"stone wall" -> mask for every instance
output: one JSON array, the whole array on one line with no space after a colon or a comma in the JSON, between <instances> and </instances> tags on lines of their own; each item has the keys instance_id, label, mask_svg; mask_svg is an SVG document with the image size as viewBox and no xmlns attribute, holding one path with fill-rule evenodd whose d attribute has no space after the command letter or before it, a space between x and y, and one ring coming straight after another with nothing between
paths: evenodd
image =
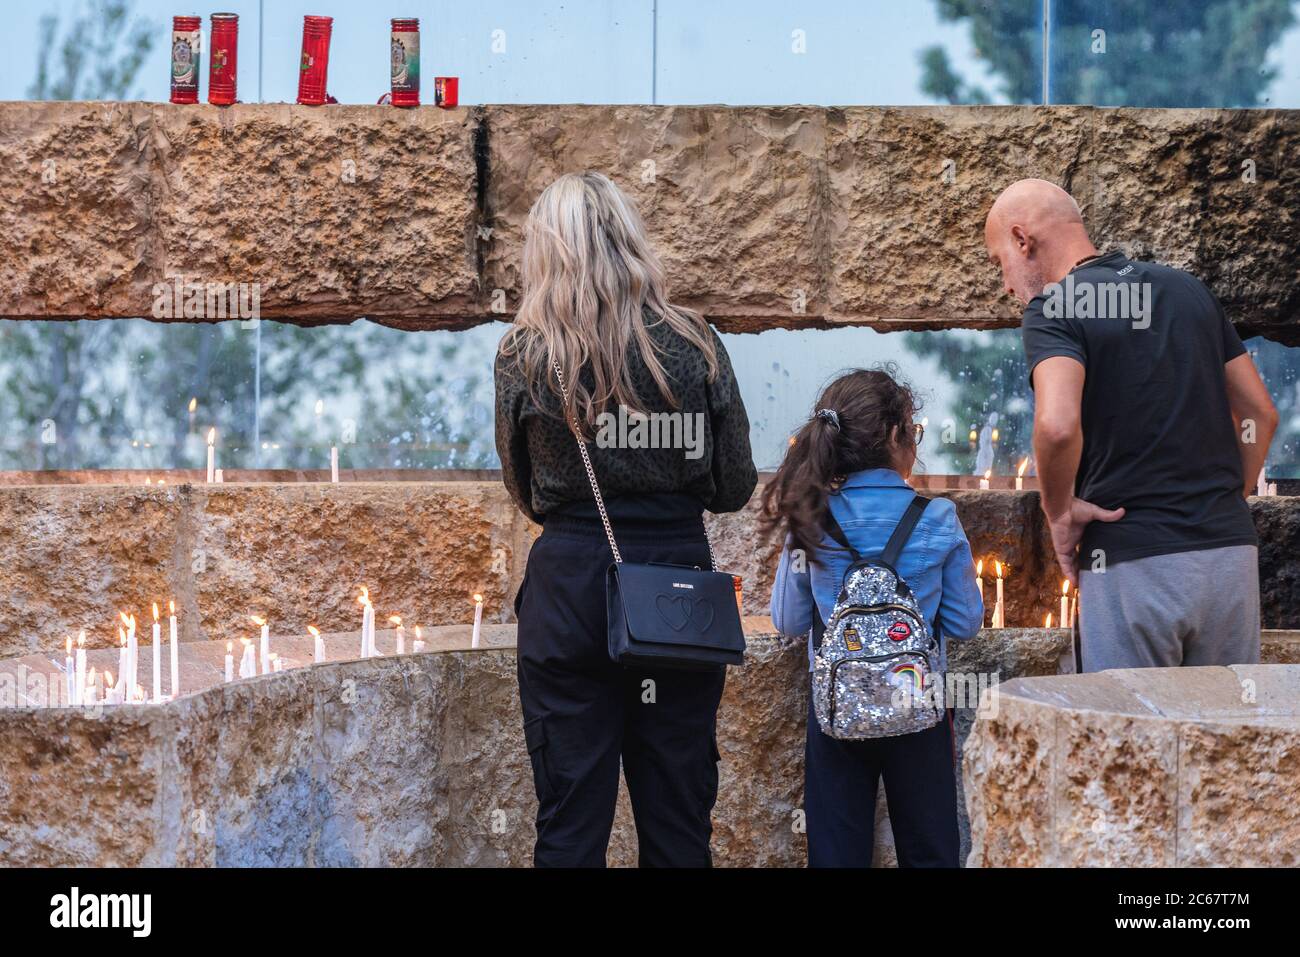
<instances>
[{"instance_id":1,"label":"stone wall","mask_svg":"<svg viewBox=\"0 0 1300 957\"><path fill-rule=\"evenodd\" d=\"M271 104L221 107L139 103L10 103L0 103L0 166L10 171L0 188L0 315L25 318L150 316L156 284L179 274L189 280L260 283L262 315L308 324L370 318L405 329L452 328L510 316L518 302L521 225L535 194L559 173L592 168L611 174L638 202L665 260L676 298L731 331L847 323L896 328L1014 326L1020 315L982 249L983 218L997 191L1018 177L1040 176L1062 183L1079 199L1097 243L1193 270L1210 283L1242 331L1300 344L1300 286L1292 263L1300 238L1300 112L1270 110L1150 110L1079 107L809 107L485 106L453 110Z\"/></svg>"},{"instance_id":2,"label":"stone wall","mask_svg":"<svg viewBox=\"0 0 1300 957\"><path fill-rule=\"evenodd\" d=\"M0 661L0 865L413 866L525 865L531 860L535 804L518 708L512 625L486 626L481 650L469 651L470 628L463 625L427 629L428 652L396 657L393 632L377 633L378 658L357 661L358 632L325 634L328 662L311 666L312 648L306 637L274 633L270 645L289 666L286 672L223 684L223 644L191 641L180 645L181 697L160 705L102 707L97 710L39 706L45 689L62 687L57 661L47 654ZM716 861L727 866L803 866L807 850L796 812L802 807L803 751L808 680L804 642L779 638L764 618L745 619L749 649L744 667L730 670L719 715L720 793L713 820ZM950 648L954 672L1008 678L1055 675L1069 646L1068 632L1001 628ZM625 791L620 796L608 861L624 866L636 861L635 832ZM1265 660L1300 663L1300 634L1267 634ZM877 864L893 862L892 837L882 802L877 829ZM89 667L116 669L116 653L106 649L89 652ZM970 729L974 712L962 710L956 720L959 749ZM964 800L959 802L964 854L969 848Z\"/></svg>"},{"instance_id":3,"label":"stone wall","mask_svg":"<svg viewBox=\"0 0 1300 957\"><path fill-rule=\"evenodd\" d=\"M91 647L115 645L118 612L125 609L144 621L153 602L176 601L183 640L227 639L248 633L250 614L268 617L279 632L302 633L308 623L336 632L357 626L357 586L370 588L382 618L399 613L409 624L446 625L471 620L473 592L484 593L487 621L513 621L512 601L537 529L513 507L499 481L246 484L0 486L0 657L61 648L66 636L86 627ZM1060 581L1035 491L937 491L953 499L976 556L998 557L1011 567L1006 583L1008 624L1034 627L1059 606ZM1265 628L1300 628L1300 496L1250 500L1261 537L1261 582ZM777 549L758 529L757 496L742 512L708 518L720 565L744 578L746 613L767 614ZM985 573L991 603L992 573Z\"/></svg>"},{"instance_id":4,"label":"stone wall","mask_svg":"<svg viewBox=\"0 0 1300 957\"><path fill-rule=\"evenodd\" d=\"M970 866L1160 866L1300 866L1300 699L1300 665L1240 665L1209 668L1121 670L1078 676L1017 679L1002 687L996 714L978 717L964 751L964 774L972 840Z\"/></svg>"}]
</instances>

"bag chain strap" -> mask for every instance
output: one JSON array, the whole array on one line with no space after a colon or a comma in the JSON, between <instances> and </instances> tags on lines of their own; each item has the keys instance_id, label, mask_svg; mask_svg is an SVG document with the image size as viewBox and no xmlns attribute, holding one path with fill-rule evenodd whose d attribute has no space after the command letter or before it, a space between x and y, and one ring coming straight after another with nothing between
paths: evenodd
<instances>
[{"instance_id":1,"label":"bag chain strap","mask_svg":"<svg viewBox=\"0 0 1300 957\"><path fill-rule=\"evenodd\" d=\"M578 446L601 519L615 562L621 564L623 560L615 539L586 445L582 439L575 421L569 424ZM563 400L567 406L569 397L561 368L557 361L553 365ZM708 537L706 529L705 536L710 558L711 570L716 571L718 567L711 542Z\"/></svg>"}]
</instances>

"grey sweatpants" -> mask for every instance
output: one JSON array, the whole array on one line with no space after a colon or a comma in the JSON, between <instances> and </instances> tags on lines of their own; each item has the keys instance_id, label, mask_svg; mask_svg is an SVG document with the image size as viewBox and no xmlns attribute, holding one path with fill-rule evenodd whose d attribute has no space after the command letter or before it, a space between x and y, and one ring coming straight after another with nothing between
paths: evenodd
<instances>
[{"instance_id":1,"label":"grey sweatpants","mask_svg":"<svg viewBox=\"0 0 1300 957\"><path fill-rule=\"evenodd\" d=\"M1153 556L1114 564L1104 572L1081 571L1079 582L1081 657L1084 672L1121 668L1248 664L1260 662L1260 615L1257 547L1243 545Z\"/></svg>"}]
</instances>

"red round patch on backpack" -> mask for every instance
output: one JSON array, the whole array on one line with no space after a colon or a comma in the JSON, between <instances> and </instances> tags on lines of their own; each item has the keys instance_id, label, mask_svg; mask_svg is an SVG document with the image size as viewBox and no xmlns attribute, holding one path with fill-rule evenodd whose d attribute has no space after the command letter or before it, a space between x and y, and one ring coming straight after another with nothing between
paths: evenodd
<instances>
[{"instance_id":1,"label":"red round patch on backpack","mask_svg":"<svg viewBox=\"0 0 1300 957\"><path fill-rule=\"evenodd\" d=\"M901 641L910 637L912 633L910 625L905 622L900 620L892 624L887 631L888 636L893 640L897 641Z\"/></svg>"}]
</instances>

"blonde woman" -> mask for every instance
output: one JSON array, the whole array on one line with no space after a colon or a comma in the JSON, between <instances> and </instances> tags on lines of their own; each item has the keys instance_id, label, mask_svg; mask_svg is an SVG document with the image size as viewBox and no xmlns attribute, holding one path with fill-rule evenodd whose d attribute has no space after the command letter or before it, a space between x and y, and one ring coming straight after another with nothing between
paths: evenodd
<instances>
[{"instance_id":1,"label":"blonde woman","mask_svg":"<svg viewBox=\"0 0 1300 957\"><path fill-rule=\"evenodd\" d=\"M603 866L614 813L621 761L633 805L641 866L707 866L717 781L716 713L724 685L725 670L688 671L617 665L608 654L605 579L612 555L570 422L582 432L623 560L708 566L710 556L701 513L738 511L757 485L746 414L724 345L700 315L668 302L662 266L629 199L606 176L592 172L561 176L538 196L525 225L522 298L514 325L502 340L496 362L496 439L505 485L521 511L544 527L533 547L515 606L518 619L518 678L526 739L538 801L536 866Z\"/></svg>"}]
</instances>

